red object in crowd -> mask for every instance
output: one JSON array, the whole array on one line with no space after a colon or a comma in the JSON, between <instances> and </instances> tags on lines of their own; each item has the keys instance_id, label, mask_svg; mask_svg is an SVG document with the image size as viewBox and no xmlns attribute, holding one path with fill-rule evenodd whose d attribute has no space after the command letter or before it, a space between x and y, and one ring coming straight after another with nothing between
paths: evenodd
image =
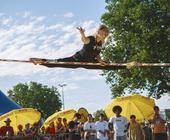
<instances>
[{"instance_id":1,"label":"red object in crowd","mask_svg":"<svg viewBox=\"0 0 170 140\"><path fill-rule=\"evenodd\" d=\"M0 129L0 136L7 136L5 135L13 136L14 134L14 132L13 127L9 126L2 126Z\"/></svg>"},{"instance_id":2,"label":"red object in crowd","mask_svg":"<svg viewBox=\"0 0 170 140\"><path fill-rule=\"evenodd\" d=\"M48 134L55 135L56 134L55 127L47 127L46 130L47 135Z\"/></svg>"}]
</instances>

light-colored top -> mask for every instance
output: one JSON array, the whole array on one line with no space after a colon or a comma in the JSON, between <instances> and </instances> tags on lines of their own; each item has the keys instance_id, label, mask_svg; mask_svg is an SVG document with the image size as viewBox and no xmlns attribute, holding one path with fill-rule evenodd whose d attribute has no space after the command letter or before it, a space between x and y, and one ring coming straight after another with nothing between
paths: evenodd
<instances>
[{"instance_id":1,"label":"light-colored top","mask_svg":"<svg viewBox=\"0 0 170 140\"><path fill-rule=\"evenodd\" d=\"M126 117L122 116L118 117L114 116L111 118L110 117L109 123L113 124L113 126L115 133L116 136L122 136L126 135L125 131L128 123L128 121Z\"/></svg>"},{"instance_id":2,"label":"light-colored top","mask_svg":"<svg viewBox=\"0 0 170 140\"><path fill-rule=\"evenodd\" d=\"M107 140L108 138L107 133L104 134L106 135L103 135L103 134L99 132L99 130L103 132L107 131L108 130L109 130L108 126L108 122L104 121L97 121L95 124L96 129L97 133L97 138L101 140Z\"/></svg>"},{"instance_id":3,"label":"light-colored top","mask_svg":"<svg viewBox=\"0 0 170 140\"><path fill-rule=\"evenodd\" d=\"M84 127L83 127L85 131L88 130L96 130L95 123L93 122L85 122Z\"/></svg>"},{"instance_id":4,"label":"light-colored top","mask_svg":"<svg viewBox=\"0 0 170 140\"><path fill-rule=\"evenodd\" d=\"M130 122L129 133L129 139L132 140L144 140L144 137L142 129L139 123L137 122Z\"/></svg>"}]
</instances>

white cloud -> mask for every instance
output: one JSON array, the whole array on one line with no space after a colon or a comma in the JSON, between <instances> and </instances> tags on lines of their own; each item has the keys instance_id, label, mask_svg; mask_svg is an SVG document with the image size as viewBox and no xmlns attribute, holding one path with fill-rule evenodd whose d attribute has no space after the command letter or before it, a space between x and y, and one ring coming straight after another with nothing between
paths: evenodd
<instances>
[{"instance_id":1,"label":"white cloud","mask_svg":"<svg viewBox=\"0 0 170 140\"><path fill-rule=\"evenodd\" d=\"M0 17L6 15L4 13L0 13Z\"/></svg>"},{"instance_id":2,"label":"white cloud","mask_svg":"<svg viewBox=\"0 0 170 140\"><path fill-rule=\"evenodd\" d=\"M83 27L87 28L94 27L95 22L92 20L88 20L84 22L83 23Z\"/></svg>"},{"instance_id":3,"label":"white cloud","mask_svg":"<svg viewBox=\"0 0 170 140\"><path fill-rule=\"evenodd\" d=\"M162 109L169 109L170 101L170 96L168 95L166 95L157 100L155 100L156 104L157 105ZM166 102L166 103L165 104L165 102Z\"/></svg>"},{"instance_id":4,"label":"white cloud","mask_svg":"<svg viewBox=\"0 0 170 140\"><path fill-rule=\"evenodd\" d=\"M57 22L49 24L45 24L48 19L43 16L34 16L29 12L25 12L23 16L19 16L12 19L11 17L4 16L0 18L0 20L5 19L4 21L10 26L4 28L4 25L0 24L0 58L17 59L23 59L27 60L32 57L53 58L67 57L68 56L73 55L76 51L81 49L82 45L79 33L76 29L77 22L67 23ZM49 71L54 71L54 69L49 69L45 67L41 66L35 66L32 64L10 63L6 63L0 62L0 72L1 70L0 76L19 75L26 76L30 75L34 72L35 73L46 73ZM92 31L94 27L92 21L85 21L83 25L86 25L86 30ZM85 77L84 76L71 79L74 80L85 79ZM50 80L54 82L54 78ZM76 88L76 86L72 86L72 88ZM97 77L93 77L94 80ZM56 76L61 74L58 73Z\"/></svg>"},{"instance_id":5,"label":"white cloud","mask_svg":"<svg viewBox=\"0 0 170 140\"><path fill-rule=\"evenodd\" d=\"M64 17L69 18L75 17L73 16L75 15L71 12L68 12L64 14Z\"/></svg>"},{"instance_id":6,"label":"white cloud","mask_svg":"<svg viewBox=\"0 0 170 140\"><path fill-rule=\"evenodd\" d=\"M44 20L45 19L47 18L44 16L40 16L35 18L37 22L40 22Z\"/></svg>"},{"instance_id":7,"label":"white cloud","mask_svg":"<svg viewBox=\"0 0 170 140\"><path fill-rule=\"evenodd\" d=\"M92 70L89 72L88 70L82 69L81 71L71 72L70 73L71 76L69 80L72 81L83 81L81 80L85 81L90 80L88 81L94 80L98 80L102 78L101 74L100 76L101 72L102 71L96 70ZM83 73L83 75L80 74Z\"/></svg>"},{"instance_id":8,"label":"white cloud","mask_svg":"<svg viewBox=\"0 0 170 140\"><path fill-rule=\"evenodd\" d=\"M83 25L86 29L86 34L93 34L95 27L95 22L91 21L92 20L85 21L81 24L73 21L68 23L61 21L55 21L51 23L48 22L48 17L46 18L43 16L35 16L28 12L24 17L20 15L20 16L14 18L4 17L0 18L0 19L12 19L8 24L8 26L0 25L0 58L16 59L23 60L27 60L32 57L47 58L51 59L67 57L74 54L74 53L82 48L82 44L80 36L79 31L76 29L77 25ZM28 63L8 63L0 62L0 77L3 81L0 86L9 89L13 86L20 82L25 82L34 81L45 85L58 87L58 83L66 83L67 85L64 89L65 98L67 103L66 102L66 106L73 107L77 107L73 104L74 100L78 105L83 105L84 101L81 101L79 93L82 89L83 84L79 84L89 80L90 83L91 79L94 83L98 82L101 78L100 73L102 71L96 71L81 69L76 69L52 68L48 68L44 66L41 66ZM71 97L71 104L67 104L70 100ZM7 76L9 80L5 80ZM90 90L89 94L92 92Z\"/></svg>"},{"instance_id":9,"label":"white cloud","mask_svg":"<svg viewBox=\"0 0 170 140\"><path fill-rule=\"evenodd\" d=\"M6 19L2 19L0 22L0 24L8 26L7 25L11 22L13 21L9 18L4 18Z\"/></svg>"},{"instance_id":10,"label":"white cloud","mask_svg":"<svg viewBox=\"0 0 170 140\"><path fill-rule=\"evenodd\" d=\"M23 16L25 18L29 18L27 17L31 16L31 12L27 11L26 11Z\"/></svg>"},{"instance_id":11,"label":"white cloud","mask_svg":"<svg viewBox=\"0 0 170 140\"><path fill-rule=\"evenodd\" d=\"M52 30L59 30L63 28L63 25L61 24L54 24L56 25L51 25L48 27L47 28L47 29Z\"/></svg>"},{"instance_id":12,"label":"white cloud","mask_svg":"<svg viewBox=\"0 0 170 140\"><path fill-rule=\"evenodd\" d=\"M74 83L68 82L67 85L64 90L67 92L68 91L75 90L76 88L76 90L80 88L76 83Z\"/></svg>"}]
</instances>

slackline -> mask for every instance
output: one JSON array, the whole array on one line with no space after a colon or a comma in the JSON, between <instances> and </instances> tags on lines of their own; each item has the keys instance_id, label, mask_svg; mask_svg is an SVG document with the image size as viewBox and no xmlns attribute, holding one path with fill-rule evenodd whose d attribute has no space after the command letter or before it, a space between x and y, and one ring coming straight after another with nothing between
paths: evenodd
<instances>
[{"instance_id":1,"label":"slackline","mask_svg":"<svg viewBox=\"0 0 170 140\"><path fill-rule=\"evenodd\" d=\"M100 64L102 63L96 63L80 62L57 62L53 61L55 62L49 61L51 62L45 62L37 65L47 66L45 67L53 68L57 67L66 68L78 68L93 69L110 70L125 69L129 67L137 67L144 68L151 67L149 68L154 67L170 67L170 63L139 63L137 62L133 63L135 62L125 63L112 63L105 65ZM29 63L33 63L33 61L27 60L21 60L5 59L0 59L0 61L9 62L16 62Z\"/></svg>"}]
</instances>

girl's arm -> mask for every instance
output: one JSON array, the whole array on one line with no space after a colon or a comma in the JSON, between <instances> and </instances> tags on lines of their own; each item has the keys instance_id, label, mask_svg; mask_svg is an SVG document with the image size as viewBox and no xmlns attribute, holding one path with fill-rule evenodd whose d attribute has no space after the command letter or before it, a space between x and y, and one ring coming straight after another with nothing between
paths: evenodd
<instances>
[{"instance_id":1,"label":"girl's arm","mask_svg":"<svg viewBox=\"0 0 170 140\"><path fill-rule=\"evenodd\" d=\"M81 35L81 39L84 44L88 44L90 41L90 39L89 38L85 36L85 29L84 29L81 27L77 27L77 28L79 31Z\"/></svg>"}]
</instances>

